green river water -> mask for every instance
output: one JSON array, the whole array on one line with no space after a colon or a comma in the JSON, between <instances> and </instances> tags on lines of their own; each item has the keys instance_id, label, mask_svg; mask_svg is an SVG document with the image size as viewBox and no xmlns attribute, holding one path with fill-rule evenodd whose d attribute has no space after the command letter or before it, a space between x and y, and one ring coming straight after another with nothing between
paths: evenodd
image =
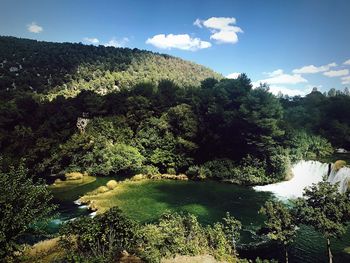
<instances>
[{"instance_id":1,"label":"green river water","mask_svg":"<svg viewBox=\"0 0 350 263\"><path fill-rule=\"evenodd\" d=\"M121 201L121 209L130 217L142 223L156 220L165 210L190 212L198 216L201 223L210 224L221 219L227 211L241 221L243 226L239 248L241 257L253 258L258 257L283 259L282 250L277 245L267 241L255 233L263 224L264 218L257 213L265 201L274 198L272 194L267 192L257 192L249 187L245 187L211 181L202 182L161 180L145 182L142 186L130 184L125 192L118 197ZM59 210L60 214L59 218L51 222L50 229L52 233L57 232L59 223L83 215L88 215L91 211L80 207L72 202L85 193L105 184L110 178L98 178L95 182L63 192L55 193L56 202L60 205ZM321 236L310 228L302 227L295 243L291 249L291 262L326 262L325 242ZM343 252L344 248L350 245L350 231L339 241L333 241L334 262L350 262L350 255Z\"/></svg>"}]
</instances>

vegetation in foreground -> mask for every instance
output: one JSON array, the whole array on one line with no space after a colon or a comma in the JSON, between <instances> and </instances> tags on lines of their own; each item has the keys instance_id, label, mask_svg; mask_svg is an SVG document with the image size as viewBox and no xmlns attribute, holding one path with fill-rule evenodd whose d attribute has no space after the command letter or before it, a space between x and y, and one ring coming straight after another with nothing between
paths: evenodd
<instances>
[{"instance_id":1,"label":"vegetation in foreground","mask_svg":"<svg viewBox=\"0 0 350 263\"><path fill-rule=\"evenodd\" d=\"M171 258L177 255L187 255L191 256L208 254L214 256L218 261L236 262L240 261L236 251L236 245L239 239L240 222L228 214L221 222L205 226L200 224L194 215L169 212L164 214L153 223L141 224L125 216L120 209L114 207L95 217L84 217L65 223L59 232L60 245L58 250L56 240L52 241L52 253L46 256L48 261L55 258L56 262L109 262L118 258L121 252L125 250L148 262L159 262L163 258ZM296 233L298 225L303 224L310 226L323 235L327 242L329 262L333 260L330 239L341 237L350 221L350 204L349 193L345 194L339 193L336 185L323 181L305 190L303 197L296 200L292 207L277 201L268 201L260 211L266 215L266 225L265 232L270 239L279 241L284 247L286 252L286 262L288 262L288 245L292 243ZM49 202L51 198L45 186L40 184L33 184L32 180L26 178L26 171L22 167L2 172L0 203L1 207L2 225L0 238L1 246L1 257L3 262L13 262L20 260L22 251L21 238L30 227L52 215L54 208ZM23 260L27 260L29 255L25 255ZM111 181L109 186L116 186Z\"/></svg>"},{"instance_id":2,"label":"vegetation in foreground","mask_svg":"<svg viewBox=\"0 0 350 263\"><path fill-rule=\"evenodd\" d=\"M0 258L5 262L10 259L13 254L21 248L19 244L20 238L24 236L26 232L39 230L40 224L49 219L56 207L51 204L52 196L50 192L44 184L33 182L32 178L28 178L27 170L21 165L18 167L10 167L8 171L4 171L0 166L0 251Z\"/></svg>"}]
</instances>

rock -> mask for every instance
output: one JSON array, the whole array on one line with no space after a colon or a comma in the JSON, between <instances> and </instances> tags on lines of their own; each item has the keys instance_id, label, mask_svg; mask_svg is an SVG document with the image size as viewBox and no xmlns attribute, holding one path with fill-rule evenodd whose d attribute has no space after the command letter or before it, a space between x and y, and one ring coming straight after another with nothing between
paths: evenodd
<instances>
[{"instance_id":1,"label":"rock","mask_svg":"<svg viewBox=\"0 0 350 263\"><path fill-rule=\"evenodd\" d=\"M336 171L338 171L345 166L346 166L346 161L342 160L337 160L334 164L333 169Z\"/></svg>"},{"instance_id":2,"label":"rock","mask_svg":"<svg viewBox=\"0 0 350 263\"><path fill-rule=\"evenodd\" d=\"M343 148L339 148L334 151L337 153L348 153L348 151Z\"/></svg>"}]
</instances>

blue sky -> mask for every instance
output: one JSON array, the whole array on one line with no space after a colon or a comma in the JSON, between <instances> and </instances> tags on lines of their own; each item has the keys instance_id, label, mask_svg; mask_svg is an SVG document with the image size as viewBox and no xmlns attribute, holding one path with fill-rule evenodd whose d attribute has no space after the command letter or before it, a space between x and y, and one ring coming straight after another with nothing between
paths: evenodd
<instances>
[{"instance_id":1,"label":"blue sky","mask_svg":"<svg viewBox=\"0 0 350 263\"><path fill-rule=\"evenodd\" d=\"M82 42L88 44L122 46L149 50L181 57L209 67L225 75L244 72L257 84L261 81L267 81L275 93L279 90L289 94L304 94L316 85L322 92L331 88L342 89L350 84L350 1L346 0L264 0L196 1L192 0L162 1L141 0L117 1L62 0L58 1L44 0L0 0L0 34L56 42Z\"/></svg>"}]
</instances>

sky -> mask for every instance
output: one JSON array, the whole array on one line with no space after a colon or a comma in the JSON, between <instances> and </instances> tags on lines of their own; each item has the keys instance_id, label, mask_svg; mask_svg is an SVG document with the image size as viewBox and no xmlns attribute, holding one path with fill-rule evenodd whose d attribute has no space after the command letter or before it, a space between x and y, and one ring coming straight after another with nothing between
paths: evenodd
<instances>
[{"instance_id":1,"label":"sky","mask_svg":"<svg viewBox=\"0 0 350 263\"><path fill-rule=\"evenodd\" d=\"M0 35L13 36L55 42L81 42L85 44L138 48L180 57L208 67L228 77L234 78L241 73L246 73L256 87L262 82L268 83L273 93L281 92L290 95L305 95L315 86L322 92L334 88L342 90L350 85L350 0L291 0L287 1L277 0L173 0L117 0L113 1L101 0L97 1L87 0L0 0Z\"/></svg>"}]
</instances>

